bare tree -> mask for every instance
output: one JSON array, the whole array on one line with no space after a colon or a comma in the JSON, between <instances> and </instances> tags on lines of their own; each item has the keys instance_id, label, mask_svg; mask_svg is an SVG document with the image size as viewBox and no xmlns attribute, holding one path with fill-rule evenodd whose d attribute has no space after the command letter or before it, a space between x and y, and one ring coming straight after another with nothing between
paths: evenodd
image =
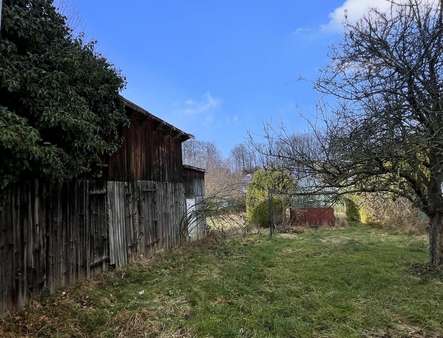
<instances>
[{"instance_id":1,"label":"bare tree","mask_svg":"<svg viewBox=\"0 0 443 338\"><path fill-rule=\"evenodd\" d=\"M239 144L232 149L230 157L232 164L232 168L234 172L238 172L246 174L251 173L258 167L257 157L254 149L244 144Z\"/></svg>"},{"instance_id":2,"label":"bare tree","mask_svg":"<svg viewBox=\"0 0 443 338\"><path fill-rule=\"evenodd\" d=\"M54 0L54 4L60 14L66 17L67 21L69 27L73 30L74 34L84 34L79 32L85 31L80 15L78 11L74 5L72 0Z\"/></svg>"},{"instance_id":3,"label":"bare tree","mask_svg":"<svg viewBox=\"0 0 443 338\"><path fill-rule=\"evenodd\" d=\"M344 42L332 50L331 63L323 72L316 86L322 92L340 99L334 118L326 120L324 126L313 128L313 136L304 138L289 136L283 132L279 134L268 133L268 144L264 151L270 158L277 159L279 163L311 179L310 192L328 189L340 194L360 192L386 192L407 198L429 216L430 261L433 266L443 264L443 199L442 195L443 163L443 1L429 1L410 0L399 3L392 1L391 10L387 13L371 10L368 15L355 24L346 24Z\"/></svg>"},{"instance_id":4,"label":"bare tree","mask_svg":"<svg viewBox=\"0 0 443 338\"><path fill-rule=\"evenodd\" d=\"M245 230L243 219L240 215L244 207L244 197L242 194L242 176L238 173L232 171L228 161L224 160L220 152L214 144L207 142L192 139L187 141L183 144L183 160L184 164L190 165L202 168L206 170L205 177L205 197L191 206L192 212L188 211L182 220L184 235L199 227L204 219L209 224L211 229L216 229L222 232L227 228L232 228Z\"/></svg>"},{"instance_id":5,"label":"bare tree","mask_svg":"<svg viewBox=\"0 0 443 338\"><path fill-rule=\"evenodd\" d=\"M184 164L206 169L207 166L205 154L205 148L206 144L202 142L198 141L194 139L191 139L183 143L183 147L182 151L183 155L183 162Z\"/></svg>"},{"instance_id":6,"label":"bare tree","mask_svg":"<svg viewBox=\"0 0 443 338\"><path fill-rule=\"evenodd\" d=\"M219 195L222 191L226 194L228 190L232 196L237 196L240 190L241 178L237 173L232 172L228 162L222 158L220 152L214 144L193 139L192 139L183 143L183 162L186 164L202 168L206 170L205 181L206 195L211 196L215 194Z\"/></svg>"}]
</instances>

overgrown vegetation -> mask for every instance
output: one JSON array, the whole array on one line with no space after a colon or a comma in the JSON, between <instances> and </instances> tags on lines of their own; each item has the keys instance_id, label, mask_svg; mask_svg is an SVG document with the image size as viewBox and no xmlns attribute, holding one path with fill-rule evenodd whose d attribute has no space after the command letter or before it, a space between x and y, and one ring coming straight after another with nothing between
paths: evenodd
<instances>
[{"instance_id":1,"label":"overgrown vegetation","mask_svg":"<svg viewBox=\"0 0 443 338\"><path fill-rule=\"evenodd\" d=\"M352 195L342 199L344 203L346 212L346 217L348 222L358 222L375 227L382 228L389 230L412 234L424 234L426 233L429 220L425 214L415 207L411 202L404 198L393 196L387 193L374 193L370 194L364 194Z\"/></svg>"},{"instance_id":2,"label":"overgrown vegetation","mask_svg":"<svg viewBox=\"0 0 443 338\"><path fill-rule=\"evenodd\" d=\"M95 280L31 305L25 312L5 318L0 325L0 337L13 337L21 335L36 336L173 337L435 337L443 335L443 286L443 273L433 269L424 268L426 249L424 238L392 234L362 226L313 231L297 235L280 234L269 241L267 236L252 236L221 242L211 241L180 250L146 263L131 266L123 270L107 274Z\"/></svg>"},{"instance_id":3,"label":"overgrown vegetation","mask_svg":"<svg viewBox=\"0 0 443 338\"><path fill-rule=\"evenodd\" d=\"M277 170L270 170L260 169L255 172L247 189L246 198L246 211L247 221L252 224L258 226L265 227L269 225L269 206L268 199L272 198L271 204L272 204L274 223L280 223L284 209L287 207L291 192L295 190L295 183L291 176L286 172Z\"/></svg>"},{"instance_id":4,"label":"overgrown vegetation","mask_svg":"<svg viewBox=\"0 0 443 338\"><path fill-rule=\"evenodd\" d=\"M57 12L51 0L4 0L0 46L0 187L27 177L42 177L62 179L78 176L86 173L99 174L100 165L106 156L116 151L120 143L119 128L127 123L126 115L119 97L119 92L124 84L124 79L105 58L96 52L94 43L86 43L81 36L75 36L66 23L66 19Z\"/></svg>"},{"instance_id":5,"label":"overgrown vegetation","mask_svg":"<svg viewBox=\"0 0 443 338\"><path fill-rule=\"evenodd\" d=\"M359 208L356 203L353 199L352 197L344 198L344 202L346 210L346 217L348 222L360 222L360 213Z\"/></svg>"},{"instance_id":6,"label":"overgrown vegetation","mask_svg":"<svg viewBox=\"0 0 443 338\"><path fill-rule=\"evenodd\" d=\"M282 220L282 216L284 211L284 207L283 202L280 198L272 197L272 201L264 200L260 201L260 202L252 207L248 207L247 221L248 219L249 224L261 227L269 227L270 218L272 217L273 224L281 224ZM272 215L270 215L270 209L272 209Z\"/></svg>"},{"instance_id":7,"label":"overgrown vegetation","mask_svg":"<svg viewBox=\"0 0 443 338\"><path fill-rule=\"evenodd\" d=\"M366 224L371 224L379 227L411 233L422 234L426 233L427 227L429 223L429 218L422 212L414 206L411 202L404 198L394 198L388 194L376 193L378 194L365 194L361 196L358 203L359 205L361 221Z\"/></svg>"}]
</instances>

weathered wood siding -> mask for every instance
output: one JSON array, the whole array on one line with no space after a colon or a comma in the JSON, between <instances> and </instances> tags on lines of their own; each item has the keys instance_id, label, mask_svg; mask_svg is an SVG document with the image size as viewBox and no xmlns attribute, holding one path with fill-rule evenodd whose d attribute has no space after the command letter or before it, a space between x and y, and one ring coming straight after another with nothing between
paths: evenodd
<instances>
[{"instance_id":1,"label":"weathered wood siding","mask_svg":"<svg viewBox=\"0 0 443 338\"><path fill-rule=\"evenodd\" d=\"M205 194L205 170L189 166L184 165L183 168L183 181L185 185L185 196L191 198L198 196L202 198Z\"/></svg>"},{"instance_id":2,"label":"weathered wood siding","mask_svg":"<svg viewBox=\"0 0 443 338\"><path fill-rule=\"evenodd\" d=\"M45 184L35 181L21 184L1 193L0 200L0 312L21 308L30 296L53 292L57 288L69 285L80 279L88 278L97 273L108 269L110 265L119 267L140 256L149 255L156 249L170 248L178 244L181 240L183 216L185 212L184 183L178 183L143 181L130 183L122 182L99 182L86 180L52 184Z\"/></svg>"},{"instance_id":3,"label":"weathered wood siding","mask_svg":"<svg viewBox=\"0 0 443 338\"><path fill-rule=\"evenodd\" d=\"M124 184L117 184L114 182L108 182L107 187L108 191L107 196L108 201L107 205L108 211L109 233L110 243L110 264L119 267L126 265L128 261L128 257L127 248L128 244L126 230L126 210L128 203L128 197L126 193L126 188Z\"/></svg>"},{"instance_id":4,"label":"weathered wood siding","mask_svg":"<svg viewBox=\"0 0 443 338\"><path fill-rule=\"evenodd\" d=\"M122 147L111 157L108 164L107 179L115 181L145 180L167 182L182 182L183 173L182 160L182 143L185 137L164 126L157 120L138 112L128 108L128 114L132 125L122 131L123 143Z\"/></svg>"},{"instance_id":5,"label":"weathered wood siding","mask_svg":"<svg viewBox=\"0 0 443 338\"><path fill-rule=\"evenodd\" d=\"M184 166L184 178L185 194L187 210L187 231L188 235L191 240L204 238L207 231L207 224L204 213L201 210L203 206L202 204L205 196L205 186L204 177L205 173L204 170L190 166Z\"/></svg>"},{"instance_id":6,"label":"weathered wood siding","mask_svg":"<svg viewBox=\"0 0 443 338\"><path fill-rule=\"evenodd\" d=\"M185 212L184 187L182 183L159 182L150 181L122 182L114 181L108 183L109 217L111 264L118 266L124 265L129 261L135 260L140 256L147 256L157 249L171 248L179 244L182 237L183 225Z\"/></svg>"}]
</instances>

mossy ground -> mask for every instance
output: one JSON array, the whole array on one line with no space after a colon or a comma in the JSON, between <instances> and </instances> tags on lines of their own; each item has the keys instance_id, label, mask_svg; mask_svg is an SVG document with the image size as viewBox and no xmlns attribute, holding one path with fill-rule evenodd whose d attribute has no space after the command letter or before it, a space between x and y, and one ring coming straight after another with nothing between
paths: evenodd
<instances>
[{"instance_id":1,"label":"mossy ground","mask_svg":"<svg viewBox=\"0 0 443 338\"><path fill-rule=\"evenodd\" d=\"M266 236L253 235L245 238L195 245L166 254L148 263L132 265L123 270L109 273L52 297L33 303L25 312L0 320L0 336L26 335L30 336L89 337L293 337L443 337L443 273L420 273L414 264L424 264L427 259L426 243L424 238L388 233L362 226L345 228L310 231L295 235L277 235L271 240Z\"/></svg>"}]
</instances>

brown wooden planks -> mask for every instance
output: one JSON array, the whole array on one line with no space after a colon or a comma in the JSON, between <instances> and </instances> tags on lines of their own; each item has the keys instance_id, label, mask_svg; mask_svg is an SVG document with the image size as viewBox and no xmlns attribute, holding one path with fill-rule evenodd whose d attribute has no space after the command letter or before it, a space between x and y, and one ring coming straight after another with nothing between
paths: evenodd
<instances>
[{"instance_id":1,"label":"brown wooden planks","mask_svg":"<svg viewBox=\"0 0 443 338\"><path fill-rule=\"evenodd\" d=\"M131 226L131 224L126 224L126 220L125 209L127 208L128 202L126 194L126 182L107 182L107 201L109 233L109 246L110 264L116 267L121 267L127 264L128 260L128 245L126 235L126 226Z\"/></svg>"},{"instance_id":2,"label":"brown wooden planks","mask_svg":"<svg viewBox=\"0 0 443 338\"><path fill-rule=\"evenodd\" d=\"M179 137L171 130L167 128L163 128L156 119L128 108L128 117L131 119L131 125L122 131L122 135L124 142L122 147L115 153L110 158L105 176L108 180L117 181L143 180L161 182L182 182L183 178L182 153L182 143L183 139Z\"/></svg>"},{"instance_id":3,"label":"brown wooden planks","mask_svg":"<svg viewBox=\"0 0 443 338\"><path fill-rule=\"evenodd\" d=\"M184 211L184 183L178 183L149 181L109 182L80 180L61 183L43 183L36 180L18 185L1 194L0 204L0 312L21 308L31 296L50 293L57 289L106 270L112 265L118 267L125 265L128 261L153 254L158 250L170 248L179 245L181 238L181 222Z\"/></svg>"}]
</instances>

